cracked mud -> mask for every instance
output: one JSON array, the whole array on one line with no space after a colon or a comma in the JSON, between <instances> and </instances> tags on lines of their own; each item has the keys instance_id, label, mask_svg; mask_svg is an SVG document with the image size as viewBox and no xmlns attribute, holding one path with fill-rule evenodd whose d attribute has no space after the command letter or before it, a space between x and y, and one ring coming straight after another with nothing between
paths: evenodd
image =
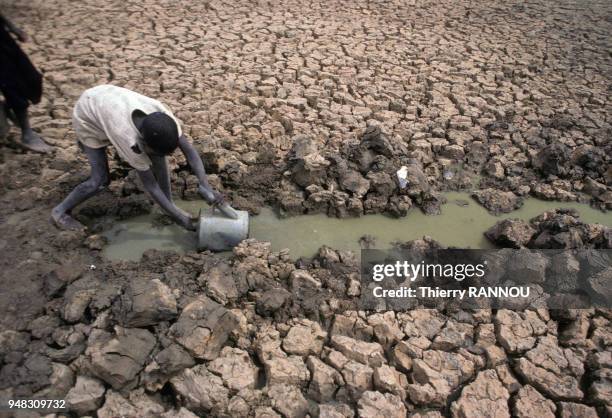
<instances>
[{"instance_id":1,"label":"cracked mud","mask_svg":"<svg viewBox=\"0 0 612 418\"><path fill-rule=\"evenodd\" d=\"M205 160L212 184L224 191L236 207L256 214L263 205L273 205L285 214L321 213L344 218L373 212L407 217L412 209L437 214L444 190L467 190L492 213L510 213L531 196L553 200L582 201L604 209L612 208L609 86L612 60L609 51L611 5L605 1L567 2L294 1L278 2L161 1L3 1L3 11L31 34L31 42L23 45L46 79L43 101L32 109L32 125L58 149L51 157L24 153L15 146L19 134L13 129L3 141L0 159L0 263L0 398L66 398L73 415L107 417L400 417L600 417L612 415L612 315L605 309L555 311L361 312L339 309L335 299L314 303L307 296L318 288L351 298L357 291L358 266L352 254L323 247L313 260L295 260L285 251L273 252L267 243L244 241L229 259L209 254L147 251L140 262L111 262L99 257L110 218L127 218L154 210L127 165L111 158L112 185L105 192L79 207L74 216L90 227L88 233L58 232L48 224L50 208L89 173L70 126L72 106L84 88L111 82L159 99L173 110ZM504 222L492 225L486 236L500 246L540 248L611 248L611 228L581 223L570 211L548 212L530 222ZM175 197L196 199L197 182L178 155L170 159ZM395 172L406 165L408 186L400 190ZM407 246L438 245L425 238Z\"/></svg>"}]
</instances>

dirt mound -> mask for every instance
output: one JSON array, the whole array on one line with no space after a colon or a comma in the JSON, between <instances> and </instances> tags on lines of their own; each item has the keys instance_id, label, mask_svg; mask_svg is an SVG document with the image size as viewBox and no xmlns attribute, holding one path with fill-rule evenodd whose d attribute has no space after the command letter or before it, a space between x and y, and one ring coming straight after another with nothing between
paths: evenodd
<instances>
[{"instance_id":1,"label":"dirt mound","mask_svg":"<svg viewBox=\"0 0 612 418\"><path fill-rule=\"evenodd\" d=\"M98 416L150 416L186 416L199 415L243 417L279 414L286 417L321 416L369 416L380 410L391 416L435 416L440 413L459 417L495 410L498 417L543 408L552 413L558 409L583 408L590 411L610 404L606 394L608 341L612 332L607 311L595 310L558 312L554 318L544 310L522 312L485 310L446 312L419 310L404 312L364 312L351 309L350 301L356 295L354 283L359 270L352 255L324 247L314 259L295 262L284 252L271 252L269 244L246 239L228 260L209 253L191 253L181 256L150 249L140 262L102 262L93 270L72 270L69 264L59 265L44 277L48 288L40 314L14 331L0 333L1 389L8 397L54 396L67 399L70 409L81 416L97 411ZM402 248L423 249L441 246L431 240L402 243ZM538 216L536 225L553 222L563 212ZM83 243L85 237L72 238Z\"/></svg>"}]
</instances>

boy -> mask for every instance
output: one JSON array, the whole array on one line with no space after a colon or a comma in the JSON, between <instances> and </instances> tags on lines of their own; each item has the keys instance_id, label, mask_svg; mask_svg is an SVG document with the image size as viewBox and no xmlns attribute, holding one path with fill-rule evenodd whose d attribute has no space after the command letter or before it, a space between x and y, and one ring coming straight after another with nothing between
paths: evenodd
<instances>
[{"instance_id":1,"label":"boy","mask_svg":"<svg viewBox=\"0 0 612 418\"><path fill-rule=\"evenodd\" d=\"M170 176L166 162L165 156L170 155L178 146L184 154L188 163L199 181L199 193L211 203L218 205L223 203L224 199L218 192L213 191L207 180L203 164L196 150L182 133L180 126L171 112L160 102L124 88L110 85L101 85L86 90L76 103L73 114L73 125L78 138L79 144L87 156L91 167L90 178L76 187L63 202L52 210L52 221L61 229L80 229L85 228L70 215L70 211L79 204L97 193L109 184L110 180L106 149L109 145L114 147L122 159L136 169L146 191L178 224L189 230L196 230L193 217L173 204L171 193Z\"/></svg>"}]
</instances>

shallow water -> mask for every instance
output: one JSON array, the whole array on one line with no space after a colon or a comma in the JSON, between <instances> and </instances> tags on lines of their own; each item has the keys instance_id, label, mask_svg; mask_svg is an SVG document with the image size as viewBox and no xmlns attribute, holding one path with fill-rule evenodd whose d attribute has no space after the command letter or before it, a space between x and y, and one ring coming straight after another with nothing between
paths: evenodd
<instances>
[{"instance_id":1,"label":"shallow water","mask_svg":"<svg viewBox=\"0 0 612 418\"><path fill-rule=\"evenodd\" d=\"M468 193L453 192L444 194L449 202L442 207L442 214L437 216L427 216L417 209L412 209L405 218L396 219L381 215L368 215L357 218L338 219L321 215L306 215L287 218L278 218L271 208L263 208L260 215L250 217L250 237L271 242L274 251L289 247L292 258L313 256L321 245L326 245L336 249L359 251L360 247L358 239L368 233L376 238L375 248L386 248L394 241L408 241L428 235L446 245L464 248L492 248L492 244L484 237L483 232L499 220L507 218L518 218L527 220L547 210L558 208L573 208L579 211L581 219L588 223L597 223L612 226L612 212L605 213L585 205L572 202L552 202L529 198L520 209L501 216L493 216L471 198ZM196 249L196 235L185 231L176 225L158 227L153 224L154 215L144 215L121 221L117 221L111 229L103 233L109 241L102 254L109 259L139 260L144 251L153 248L184 252ZM178 201L179 206L194 213L206 205L203 201L190 202ZM457 201L467 202L467 206L460 205Z\"/></svg>"}]
</instances>

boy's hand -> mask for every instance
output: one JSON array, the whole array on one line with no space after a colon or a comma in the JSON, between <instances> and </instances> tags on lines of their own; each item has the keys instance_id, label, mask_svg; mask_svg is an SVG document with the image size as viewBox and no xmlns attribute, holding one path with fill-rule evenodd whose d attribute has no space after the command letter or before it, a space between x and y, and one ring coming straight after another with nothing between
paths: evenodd
<instances>
[{"instance_id":1,"label":"boy's hand","mask_svg":"<svg viewBox=\"0 0 612 418\"><path fill-rule=\"evenodd\" d=\"M196 231L197 229L197 218L192 216L190 213L181 210L182 213L178 222L182 227L190 231Z\"/></svg>"},{"instance_id":2,"label":"boy's hand","mask_svg":"<svg viewBox=\"0 0 612 418\"><path fill-rule=\"evenodd\" d=\"M225 197L220 193L216 191L213 191L214 198L213 203L213 205L218 206L223 205L225 202Z\"/></svg>"},{"instance_id":3,"label":"boy's hand","mask_svg":"<svg viewBox=\"0 0 612 418\"><path fill-rule=\"evenodd\" d=\"M182 218L179 224L184 228L189 231L196 231L197 229L195 219L188 217L184 218Z\"/></svg>"},{"instance_id":4,"label":"boy's hand","mask_svg":"<svg viewBox=\"0 0 612 418\"><path fill-rule=\"evenodd\" d=\"M197 188L199 193L209 204L217 206L225 203L225 197L218 192L211 189L208 189L201 185Z\"/></svg>"}]
</instances>

